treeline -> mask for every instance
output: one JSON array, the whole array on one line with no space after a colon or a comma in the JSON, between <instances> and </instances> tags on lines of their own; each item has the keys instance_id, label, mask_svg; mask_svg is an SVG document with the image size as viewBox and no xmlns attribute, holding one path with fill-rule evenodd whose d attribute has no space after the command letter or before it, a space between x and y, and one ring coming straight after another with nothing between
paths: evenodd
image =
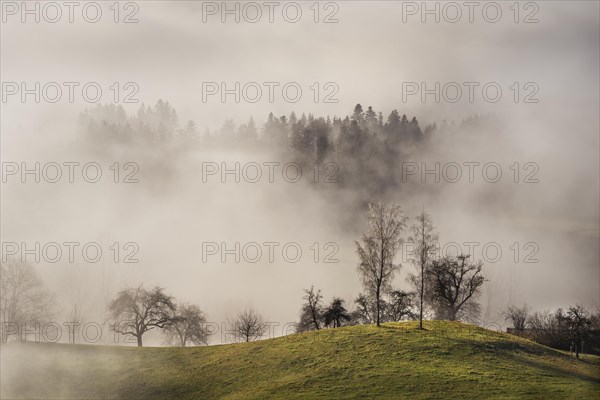
<instances>
[{"instance_id":1,"label":"treeline","mask_svg":"<svg viewBox=\"0 0 600 400\"><path fill-rule=\"evenodd\" d=\"M128 115L121 105L98 105L80 114L80 122L97 150L111 148L115 145L136 146L164 151L166 147L184 152L197 151L204 149L243 150L260 158L267 152L278 161L297 163L306 171L316 164L335 163L337 184L325 187L350 187L362 209L374 197L385 198L388 192L397 190L400 185L407 185L402 176L402 164L418 151L427 152L427 146L436 142L434 138L436 133L447 135L490 132L490 125L501 126L501 122L491 115L472 116L457 123L444 120L422 128L416 117L410 117L394 109L387 116L369 106L365 109L360 103L346 116L321 116L292 112L288 115L276 116L270 112L263 125L258 125L253 117L244 122L239 118L226 120L220 129L211 131L207 128L201 132L194 121L180 123L177 112L169 102L159 100L154 107L142 105L135 115ZM165 158L162 162L170 162L171 158Z\"/></svg>"},{"instance_id":2,"label":"treeline","mask_svg":"<svg viewBox=\"0 0 600 400\"><path fill-rule=\"evenodd\" d=\"M518 306L509 306L504 313L506 320L512 323L513 328L508 330L511 333L557 349L574 351L578 359L581 352L600 354L600 308L599 304L593 310L589 310L580 305L570 306L566 311L560 308L554 311L532 311L528 305Z\"/></svg>"},{"instance_id":3,"label":"treeline","mask_svg":"<svg viewBox=\"0 0 600 400\"><path fill-rule=\"evenodd\" d=\"M365 111L360 104L356 105L352 113L344 117L316 117L311 114L298 116L294 111L288 116L275 116L271 112L262 127L258 128L252 116L247 122L239 125L232 119L226 120L220 129L212 132L207 128L200 134L195 122L191 120L180 126L176 110L167 102L159 100L154 107L142 105L135 115L128 115L122 106L113 104L96 106L83 112L80 116L80 122L85 126L88 133L96 137L124 142L133 142L137 140L173 140L178 139L193 140L205 145L226 145L230 147L247 147L254 144L262 146L274 147L291 153L300 158L307 157L312 161L322 160L332 152L345 153L354 155L363 147L377 148L383 145L394 150L400 145L422 140L426 134L435 129L436 125L428 126L423 133L415 116L410 118L394 110L384 119L383 113L374 111L371 106Z\"/></svg>"},{"instance_id":4,"label":"treeline","mask_svg":"<svg viewBox=\"0 0 600 400\"><path fill-rule=\"evenodd\" d=\"M268 151L286 161L299 163L303 168L319 163L335 162L338 166L340 182L369 190L372 196L382 192L391 182L399 181L401 170L398 165L415 147L423 144L437 127L432 125L422 129L416 117L410 118L394 109L386 117L369 106L366 110L358 103L351 114L343 117L324 117L292 113L288 116L276 116L271 113L260 128L251 117L247 122L236 125L233 119L226 120L219 130L212 132L207 129L200 133L195 122L188 121L180 126L176 110L168 103L161 100L153 107L142 105L135 115L127 115L122 106L100 105L81 113L80 121L91 138L97 139L98 146L109 145L116 143L137 145L163 143L181 144L186 150L204 148L244 149L253 152Z\"/></svg>"}]
</instances>

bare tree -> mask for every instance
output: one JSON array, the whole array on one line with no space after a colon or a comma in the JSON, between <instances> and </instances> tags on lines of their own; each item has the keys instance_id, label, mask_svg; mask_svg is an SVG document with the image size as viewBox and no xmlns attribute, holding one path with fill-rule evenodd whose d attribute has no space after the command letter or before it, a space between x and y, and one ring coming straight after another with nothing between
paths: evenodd
<instances>
[{"instance_id":1,"label":"bare tree","mask_svg":"<svg viewBox=\"0 0 600 400\"><path fill-rule=\"evenodd\" d=\"M581 347L584 340L588 338L591 332L592 326L592 322L588 316L588 312L580 305L578 305L569 307L565 316L563 317L565 325L567 329L568 335L574 345L577 359L579 359L579 355L581 351Z\"/></svg>"},{"instance_id":2,"label":"bare tree","mask_svg":"<svg viewBox=\"0 0 600 400\"><path fill-rule=\"evenodd\" d=\"M340 298L335 297L327 308L324 313L324 317L325 325L329 327L330 325L334 328L340 327L351 320L351 317L344 306L344 300Z\"/></svg>"},{"instance_id":3,"label":"bare tree","mask_svg":"<svg viewBox=\"0 0 600 400\"><path fill-rule=\"evenodd\" d=\"M511 321L514 329L521 331L525 329L528 321L529 315L531 308L525 304L520 307L514 306L509 306L504 313L506 321Z\"/></svg>"},{"instance_id":4,"label":"bare tree","mask_svg":"<svg viewBox=\"0 0 600 400\"><path fill-rule=\"evenodd\" d=\"M375 297L376 303L376 325L380 326L381 316L381 296L390 289L391 282L395 274L400 268L400 264L393 264L401 242L401 234L405 227L407 218L403 215L401 207L396 203L387 208L385 204L381 202L377 204L369 204L369 230L367 234L363 234L362 244L356 242L359 263L357 267L360 274L363 285L367 291Z\"/></svg>"},{"instance_id":5,"label":"bare tree","mask_svg":"<svg viewBox=\"0 0 600 400\"><path fill-rule=\"evenodd\" d=\"M372 296L368 296L360 292L354 301L356 308L352 315L353 321L364 324L368 324L376 322L376 302ZM381 300L382 306L385 300ZM381 309L385 309L384 305Z\"/></svg>"},{"instance_id":6,"label":"bare tree","mask_svg":"<svg viewBox=\"0 0 600 400\"><path fill-rule=\"evenodd\" d=\"M3 342L7 333L3 330L11 325L11 331L17 333L25 326L48 321L52 315L55 304L54 296L49 293L44 289L42 281L33 267L29 264L13 258L10 258L0 265L0 306L2 338Z\"/></svg>"},{"instance_id":7,"label":"bare tree","mask_svg":"<svg viewBox=\"0 0 600 400\"><path fill-rule=\"evenodd\" d=\"M178 306L170 324L166 325L164 329L166 334L168 343L173 344L177 343L179 346L184 347L189 343L196 345L208 345L208 337L210 332L206 326L206 319L204 314L197 305L183 304Z\"/></svg>"},{"instance_id":8,"label":"bare tree","mask_svg":"<svg viewBox=\"0 0 600 400\"><path fill-rule=\"evenodd\" d=\"M254 311L255 310L251 309L238 314L233 324L234 330L239 340L247 342L259 339L266 331L267 327L263 320L262 316Z\"/></svg>"},{"instance_id":9,"label":"bare tree","mask_svg":"<svg viewBox=\"0 0 600 400\"><path fill-rule=\"evenodd\" d=\"M309 288L311 289L304 289L305 294L303 298L305 302L300 310L300 321L298 325L298 332L303 332L321 329L323 322L323 305L321 302L323 298L321 295L321 290L315 291L314 285Z\"/></svg>"},{"instance_id":10,"label":"bare tree","mask_svg":"<svg viewBox=\"0 0 600 400\"><path fill-rule=\"evenodd\" d=\"M551 347L560 347L566 342L568 335L564 322L565 318L563 310L560 308L553 313L548 311L538 312L534 312L529 318L529 325L535 341Z\"/></svg>"},{"instance_id":11,"label":"bare tree","mask_svg":"<svg viewBox=\"0 0 600 400\"><path fill-rule=\"evenodd\" d=\"M404 318L414 318L416 315L414 311L414 303L415 293L406 292L401 290L392 290L389 295L389 299L387 303L386 311L387 321L399 322Z\"/></svg>"},{"instance_id":12,"label":"bare tree","mask_svg":"<svg viewBox=\"0 0 600 400\"><path fill-rule=\"evenodd\" d=\"M432 300L437 308L436 312L438 318L445 318L453 321L465 316L464 312L474 307L477 308L473 303L480 293L481 288L485 280L482 274L482 263L480 262L474 264L468 262L468 256L461 255L457 257L446 257L439 260L434 260L427 272L432 285Z\"/></svg>"},{"instance_id":13,"label":"bare tree","mask_svg":"<svg viewBox=\"0 0 600 400\"><path fill-rule=\"evenodd\" d=\"M310 286L312 288L304 290L305 294L303 298L305 302L301 308L300 317L299 331L303 332L311 330L317 330L321 329L323 314L323 307L321 303L322 299L321 291L319 290L315 291L314 286Z\"/></svg>"},{"instance_id":14,"label":"bare tree","mask_svg":"<svg viewBox=\"0 0 600 400\"><path fill-rule=\"evenodd\" d=\"M598 333L600 333L600 303L595 303L590 314L590 318L592 325L592 330Z\"/></svg>"},{"instance_id":15,"label":"bare tree","mask_svg":"<svg viewBox=\"0 0 600 400\"><path fill-rule=\"evenodd\" d=\"M138 347L143 346L142 337L144 333L155 328L163 328L173 322L173 314L176 308L172 297L165 294L162 288L156 287L150 290L146 290L141 285L136 288L128 288L120 291L115 299L110 302L109 311L111 318L114 322L110 324L111 329L118 333L125 335L130 335L136 338Z\"/></svg>"},{"instance_id":16,"label":"bare tree","mask_svg":"<svg viewBox=\"0 0 600 400\"><path fill-rule=\"evenodd\" d=\"M419 296L419 329L423 330L423 312L425 291L426 289L425 280L427 275L426 270L430 263L434 255L434 251L438 240L438 235L435 231L431 216L424 211L416 217L416 223L411 226L410 230L411 234L409 240L414 246L416 257L412 260L418 270L418 274L410 276L410 280L416 289Z\"/></svg>"}]
</instances>

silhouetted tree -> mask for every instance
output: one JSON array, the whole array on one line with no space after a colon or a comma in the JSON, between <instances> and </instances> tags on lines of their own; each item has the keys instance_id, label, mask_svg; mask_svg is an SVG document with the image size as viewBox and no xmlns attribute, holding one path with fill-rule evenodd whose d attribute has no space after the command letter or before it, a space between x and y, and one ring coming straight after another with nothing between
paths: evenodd
<instances>
[{"instance_id":1,"label":"silhouetted tree","mask_svg":"<svg viewBox=\"0 0 600 400\"><path fill-rule=\"evenodd\" d=\"M358 323L365 324L375 323L376 319L377 307L376 302L373 296L368 296L360 292L354 301L356 308L352 315L354 321ZM380 300L380 306L382 310L386 309L384 300Z\"/></svg>"},{"instance_id":2,"label":"silhouetted tree","mask_svg":"<svg viewBox=\"0 0 600 400\"><path fill-rule=\"evenodd\" d=\"M413 263L418 269L418 275L410 275L409 279L419 294L419 329L423 329L422 320L423 322L423 313L425 293L426 286L425 281L427 276L426 271L434 255L434 251L438 240L438 235L435 231L431 216L423 210L416 218L416 222L410 228L411 235L408 240L414 247L414 253L416 257L412 259Z\"/></svg>"},{"instance_id":3,"label":"silhouetted tree","mask_svg":"<svg viewBox=\"0 0 600 400\"><path fill-rule=\"evenodd\" d=\"M422 140L423 134L420 128L417 120L414 116L408 125L407 132L407 134L408 138L414 141Z\"/></svg>"},{"instance_id":4,"label":"silhouetted tree","mask_svg":"<svg viewBox=\"0 0 600 400\"><path fill-rule=\"evenodd\" d=\"M335 297L327 308L324 313L324 321L326 326L331 326L334 328L340 327L351 320L351 317L343 305L345 300Z\"/></svg>"},{"instance_id":5,"label":"silhouetted tree","mask_svg":"<svg viewBox=\"0 0 600 400\"><path fill-rule=\"evenodd\" d=\"M373 133L377 133L377 126L378 122L377 119L377 115L371 106L369 106L367 111L364 114L365 124L368 131Z\"/></svg>"},{"instance_id":6,"label":"silhouetted tree","mask_svg":"<svg viewBox=\"0 0 600 400\"><path fill-rule=\"evenodd\" d=\"M510 321L512 324L514 329L522 331L526 328L529 316L530 311L530 307L525 304L520 307L514 306L509 306L504 313L506 321Z\"/></svg>"},{"instance_id":7,"label":"silhouetted tree","mask_svg":"<svg viewBox=\"0 0 600 400\"><path fill-rule=\"evenodd\" d=\"M381 202L376 204L370 204L368 217L369 229L367 234L363 234L362 243L356 242L359 263L357 267L364 287L376 300L376 325L380 326L381 314L381 296L390 289L391 281L401 265L393 263L401 242L401 234L405 227L407 218L403 214L401 207L397 204L393 204L388 208L385 203Z\"/></svg>"},{"instance_id":8,"label":"silhouetted tree","mask_svg":"<svg viewBox=\"0 0 600 400\"><path fill-rule=\"evenodd\" d=\"M359 104L357 104L354 109L353 113L350 120L354 121L360 125L364 120L364 114L362 106Z\"/></svg>"},{"instance_id":9,"label":"silhouetted tree","mask_svg":"<svg viewBox=\"0 0 600 400\"><path fill-rule=\"evenodd\" d=\"M288 138L289 134L288 129L287 119L284 115L280 118L274 117L273 113L270 113L268 119L263 128L263 134L261 138L263 142L277 150L288 150Z\"/></svg>"},{"instance_id":10,"label":"silhouetted tree","mask_svg":"<svg viewBox=\"0 0 600 400\"><path fill-rule=\"evenodd\" d=\"M117 294L116 298L112 300L109 306L110 315L113 322L110 325L111 329L118 333L125 335L130 335L136 338L138 347L143 346L142 337L144 333L155 328L163 328L172 323L174 314L176 308L172 297L165 294L163 288L155 287L150 290L146 290L141 285L136 288L128 288L121 291Z\"/></svg>"},{"instance_id":11,"label":"silhouetted tree","mask_svg":"<svg viewBox=\"0 0 600 400\"><path fill-rule=\"evenodd\" d=\"M579 305L569 307L566 314L562 317L566 327L569 338L573 344L575 349L577 359L579 359L579 354L580 354L583 341L587 339L590 335L592 327L592 322L588 316L588 312L580 305Z\"/></svg>"},{"instance_id":12,"label":"silhouetted tree","mask_svg":"<svg viewBox=\"0 0 600 400\"><path fill-rule=\"evenodd\" d=\"M562 347L568 339L568 333L565 324L565 318L563 310L559 308L558 310L553 313L548 311L538 312L534 312L529 318L529 328L531 329L535 341L551 347L558 348Z\"/></svg>"},{"instance_id":13,"label":"silhouetted tree","mask_svg":"<svg viewBox=\"0 0 600 400\"><path fill-rule=\"evenodd\" d=\"M469 310L469 303L473 302L479 294L485 280L482 274L482 263L480 262L474 264L467 261L469 257L462 255L457 257L447 257L433 261L427 271L428 279L431 279L432 285L432 291L431 296L436 308L436 313L438 318L448 319L453 321L465 316L463 309Z\"/></svg>"},{"instance_id":14,"label":"silhouetted tree","mask_svg":"<svg viewBox=\"0 0 600 400\"><path fill-rule=\"evenodd\" d=\"M250 309L238 314L233 324L234 330L239 340L247 342L259 339L265 332L267 328L266 324L264 324L262 316L252 309Z\"/></svg>"},{"instance_id":15,"label":"silhouetted tree","mask_svg":"<svg viewBox=\"0 0 600 400\"><path fill-rule=\"evenodd\" d=\"M416 315L414 311L414 303L415 293L406 292L401 290L394 290L390 292L388 301L385 309L387 318L387 321L399 322L405 318L411 319L415 317Z\"/></svg>"},{"instance_id":16,"label":"silhouetted tree","mask_svg":"<svg viewBox=\"0 0 600 400\"><path fill-rule=\"evenodd\" d=\"M208 344L209 331L205 324L206 320L204 314L197 305L185 304L176 306L176 311L173 316L171 323L165 326L165 330L167 337L167 341L172 344L176 343L183 348L189 343L197 345Z\"/></svg>"},{"instance_id":17,"label":"silhouetted tree","mask_svg":"<svg viewBox=\"0 0 600 400\"><path fill-rule=\"evenodd\" d=\"M299 331L319 330L322 326L323 314L322 295L320 290L315 291L314 286L311 286L310 290L304 289L305 295L303 298L305 302L302 306L300 314L300 318Z\"/></svg>"}]
</instances>

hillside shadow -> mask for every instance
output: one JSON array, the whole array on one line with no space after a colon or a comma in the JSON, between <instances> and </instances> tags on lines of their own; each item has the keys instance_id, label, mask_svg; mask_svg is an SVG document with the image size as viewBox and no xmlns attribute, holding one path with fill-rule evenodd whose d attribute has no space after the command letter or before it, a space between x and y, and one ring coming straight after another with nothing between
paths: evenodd
<instances>
[{"instance_id":1,"label":"hillside shadow","mask_svg":"<svg viewBox=\"0 0 600 400\"><path fill-rule=\"evenodd\" d=\"M600 375L590 376L593 372L588 374L571 369L566 366L552 365L550 360L545 361L544 359L537 360L527 357L527 355L538 357L554 357L568 363L569 356L533 342L512 341L499 332L495 332L490 337L480 336L481 332L474 330L466 333L467 337L455 337L462 333L453 326L441 326L430 329L425 328L421 330L414 326L381 326L384 330L410 334L427 334L433 343L440 341L458 349L469 349L475 352L472 356L476 357L478 352L496 357L501 360L514 365L520 365L553 375L568 377L596 384L600 384ZM600 366L594 362L586 360L578 360L577 362L584 363L586 368L592 367L597 369L596 374L600 373Z\"/></svg>"},{"instance_id":2,"label":"hillside shadow","mask_svg":"<svg viewBox=\"0 0 600 400\"><path fill-rule=\"evenodd\" d=\"M600 384L600 377L595 378L575 371L568 370L545 363L528 359L524 359L510 354L508 358L517 359L520 364L525 364L532 367L549 373L558 375L567 376L596 384Z\"/></svg>"},{"instance_id":3,"label":"hillside shadow","mask_svg":"<svg viewBox=\"0 0 600 400\"><path fill-rule=\"evenodd\" d=\"M533 345L529 346L525 344L517 343L489 341L490 342L469 340L460 338L447 338L459 346L475 348L490 353L511 363L529 366L537 370L543 371L551 374L571 377L598 384L600 383L600 376L594 378L580 372L570 370L547 363L549 362L536 361L525 357L518 353L524 353L536 356L547 356L559 358L568 363L568 356L560 354L554 354L551 349L539 348ZM589 362L584 362L588 365L598 368L596 364Z\"/></svg>"}]
</instances>

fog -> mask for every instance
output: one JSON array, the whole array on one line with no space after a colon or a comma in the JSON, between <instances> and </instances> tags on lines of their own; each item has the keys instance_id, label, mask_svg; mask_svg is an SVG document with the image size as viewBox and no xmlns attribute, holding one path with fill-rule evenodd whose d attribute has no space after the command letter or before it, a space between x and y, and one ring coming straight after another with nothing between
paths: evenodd
<instances>
[{"instance_id":1,"label":"fog","mask_svg":"<svg viewBox=\"0 0 600 400\"><path fill-rule=\"evenodd\" d=\"M400 202L411 221L423 207L431 214L442 244L480 242L474 257L481 260L481 245L495 242L504 252L495 263L484 262L487 281L482 298L482 321L504 323L501 312L507 305L527 303L537 310L600 302L598 153L599 53L598 2L540 2L539 23L515 24L510 13L493 25L476 14L475 23L422 23L417 15L402 21L402 2L339 2L338 24L313 23L308 4L302 4L306 17L294 25L276 17L274 23L221 23L216 16L203 23L200 2L140 2L136 24L115 24L108 17L99 22L24 23L11 19L1 25L2 82L98 82L104 89L103 103L110 102L112 82L136 82L138 104L122 104L134 116L141 103L153 106L159 99L168 100L178 113L180 126L193 119L201 132L218 130L226 119L233 118L238 126L253 117L260 131L269 113L346 117L358 102L386 116L393 110L418 119L420 126L455 121L457 128L438 128L426 144L407 154L407 163L499 163L504 177L496 184L485 181L479 168L473 181L419 183L418 175L407 182L390 182L383 200ZM104 145L93 142L78 122L79 113L93 106L77 95L75 102L21 102L16 95L2 102L2 162L99 162L104 175L100 182L22 183L14 176L1 186L2 242L98 242L105 252L101 262L35 263L48 289L58 295L57 321L63 321L76 303L87 321L105 322L107 301L124 286L159 285L179 300L199 304L209 321L226 322L244 308L256 308L271 322L296 322L304 289L316 285L328 301L335 295L344 298L349 306L361 287L356 270L355 242L367 228L363 194L335 183L286 182L277 167L274 182L222 182L216 174L203 183L202 167L209 163L288 162L275 152L211 147ZM298 82L305 92L295 104L276 97L272 104L265 97L255 103L213 96L203 103L203 82L271 82ZM412 96L403 102L403 82L443 82L497 82L504 92L498 103L484 101L478 88L473 103L464 98L456 103ZM256 263L202 256L202 243L251 243L297 243L304 252L299 262L288 262L277 249L273 263L265 255ZM109 248L116 241L122 246L130 241L138 244L137 263L114 263ZM138 183L113 183L113 162L139 164ZM334 82L339 88L337 103L315 103L309 86ZM520 101L528 92L522 85L533 81L539 88L537 103L514 102L510 85L520 82ZM405 261L394 286L410 289L405 276L414 269ZM460 122L475 115L493 115L478 126L461 128ZM523 183L529 161L537 166L536 183ZM333 263L323 263L330 241L339 247ZM535 263L522 262L535 243ZM512 164L519 163L519 183L514 183ZM321 250L315 263L311 247L316 242ZM517 263L510 246L516 242L520 250ZM148 344L161 345L160 336Z\"/></svg>"}]
</instances>

